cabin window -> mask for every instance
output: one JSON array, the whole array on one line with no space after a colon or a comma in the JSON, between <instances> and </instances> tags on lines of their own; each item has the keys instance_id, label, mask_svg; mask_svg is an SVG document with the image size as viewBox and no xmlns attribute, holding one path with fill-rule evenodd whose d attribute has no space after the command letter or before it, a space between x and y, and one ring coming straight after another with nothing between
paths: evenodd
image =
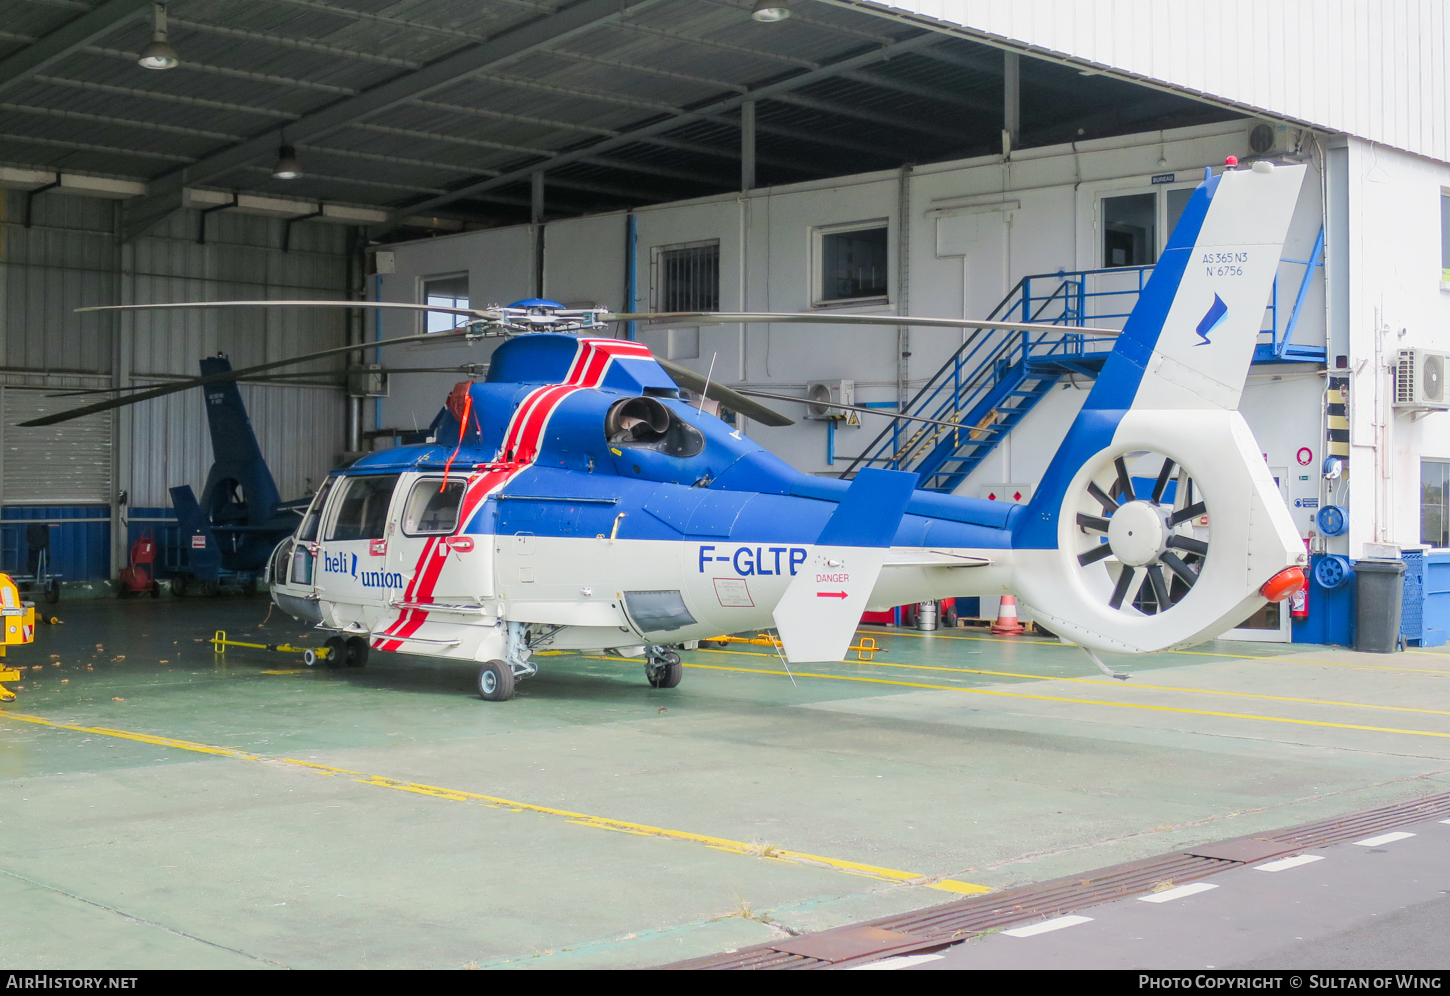
<instances>
[{"instance_id":1,"label":"cabin window","mask_svg":"<svg viewBox=\"0 0 1450 996\"><path fill-rule=\"evenodd\" d=\"M422 283L422 303L439 307L470 308L469 282L468 273L424 277ZM469 320L467 316L450 314L445 312L426 312L425 317L425 331L429 333L441 332L465 326Z\"/></svg>"},{"instance_id":2,"label":"cabin window","mask_svg":"<svg viewBox=\"0 0 1450 996\"><path fill-rule=\"evenodd\" d=\"M1103 242L1103 267L1150 266L1156 262L1157 194L1153 192L1101 198L1101 226Z\"/></svg>"},{"instance_id":3,"label":"cabin window","mask_svg":"<svg viewBox=\"0 0 1450 996\"><path fill-rule=\"evenodd\" d=\"M345 491L327 538L336 541L384 538L388 509L394 489L399 479L399 475L348 477Z\"/></svg>"},{"instance_id":4,"label":"cabin window","mask_svg":"<svg viewBox=\"0 0 1450 996\"><path fill-rule=\"evenodd\" d=\"M654 310L666 312L711 312L719 310L720 292L719 263L720 257L718 240L655 247L652 256Z\"/></svg>"},{"instance_id":5,"label":"cabin window","mask_svg":"<svg viewBox=\"0 0 1450 996\"><path fill-rule=\"evenodd\" d=\"M815 252L816 266L814 303L818 305L880 301L887 299L889 274L888 229L885 220L867 222L816 229Z\"/></svg>"},{"instance_id":6,"label":"cabin window","mask_svg":"<svg viewBox=\"0 0 1450 996\"><path fill-rule=\"evenodd\" d=\"M1450 462L1434 460L1421 460L1421 535L1420 542L1438 548L1450 547Z\"/></svg>"},{"instance_id":7,"label":"cabin window","mask_svg":"<svg viewBox=\"0 0 1450 996\"><path fill-rule=\"evenodd\" d=\"M405 535L416 536L444 534L451 534L457 529L459 512L465 489L465 482L459 478L445 482L440 478L419 480L414 486L403 511L402 530Z\"/></svg>"}]
</instances>

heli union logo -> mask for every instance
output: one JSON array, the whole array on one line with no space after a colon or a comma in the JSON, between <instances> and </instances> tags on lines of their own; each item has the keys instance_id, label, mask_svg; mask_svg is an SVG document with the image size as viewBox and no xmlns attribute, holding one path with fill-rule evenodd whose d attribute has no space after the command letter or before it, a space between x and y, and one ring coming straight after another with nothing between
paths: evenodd
<instances>
[{"instance_id":1,"label":"heli union logo","mask_svg":"<svg viewBox=\"0 0 1450 996\"><path fill-rule=\"evenodd\" d=\"M1228 308L1219 295L1215 294L1213 302L1197 326L1196 332L1202 341L1193 345L1198 346L1211 344L1210 334L1216 331L1226 318Z\"/></svg>"},{"instance_id":2,"label":"heli union logo","mask_svg":"<svg viewBox=\"0 0 1450 996\"><path fill-rule=\"evenodd\" d=\"M358 557L354 554L343 553L331 554L324 551L321 555L324 573L347 575L361 582L363 587L400 588L404 586L402 575L397 572L369 571L358 572Z\"/></svg>"}]
</instances>

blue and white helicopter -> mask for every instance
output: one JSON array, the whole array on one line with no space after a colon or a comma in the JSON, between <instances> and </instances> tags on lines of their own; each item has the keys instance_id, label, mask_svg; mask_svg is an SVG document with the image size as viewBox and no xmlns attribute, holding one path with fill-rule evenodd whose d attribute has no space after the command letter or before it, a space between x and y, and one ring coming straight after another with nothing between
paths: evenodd
<instances>
[{"instance_id":1,"label":"blue and white helicopter","mask_svg":"<svg viewBox=\"0 0 1450 996\"><path fill-rule=\"evenodd\" d=\"M736 392L652 356L643 344L599 335L613 321L900 323L900 316L769 314L614 314L533 300L505 308L445 309L470 319L460 330L384 340L382 346L455 335L473 341L502 336L483 381L459 383L433 425L430 441L369 454L328 477L293 535L278 545L269 567L274 602L290 614L334 634L329 643L355 665L372 649L469 661L478 665L478 692L485 700L508 700L518 680L536 674L538 650L607 650L642 658L652 687L674 687L682 677L678 648L710 636L775 627L788 663L841 660L864 611L951 596L1015 594L1047 628L1079 646L1109 675L1098 654L1138 654L1199 644L1233 627L1269 600L1283 600L1304 583L1305 550L1238 405L1305 166L1260 163L1207 176L1193 195L1100 375L1029 504L1018 506L917 490L915 474L866 468L849 481L806 476L680 394L682 385L769 424L789 421ZM352 346L202 378L46 418L52 421L277 366L358 350ZM911 325L1061 331L1059 326L911 317ZM416 305L270 301L121 307L203 307L235 304L423 308Z\"/></svg>"}]
</instances>

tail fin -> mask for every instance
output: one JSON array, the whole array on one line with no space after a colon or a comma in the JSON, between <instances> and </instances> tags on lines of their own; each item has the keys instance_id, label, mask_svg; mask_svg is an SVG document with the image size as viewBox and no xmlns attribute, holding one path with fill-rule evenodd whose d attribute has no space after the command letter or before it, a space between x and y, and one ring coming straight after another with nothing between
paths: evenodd
<instances>
[{"instance_id":1,"label":"tail fin","mask_svg":"<svg viewBox=\"0 0 1450 996\"><path fill-rule=\"evenodd\" d=\"M215 462L225 464L238 464L262 460L262 455L236 382L229 380L206 385L204 389L204 401ZM203 358L200 363L201 375L206 376L230 371L232 367L227 357L220 356Z\"/></svg>"},{"instance_id":2,"label":"tail fin","mask_svg":"<svg viewBox=\"0 0 1450 996\"><path fill-rule=\"evenodd\" d=\"M774 609L773 616L789 662L837 662L843 658L869 599L918 479L917 474L866 468L856 476L818 538L809 557Z\"/></svg>"},{"instance_id":3,"label":"tail fin","mask_svg":"<svg viewBox=\"0 0 1450 996\"><path fill-rule=\"evenodd\" d=\"M1108 447L1128 410L1236 410L1257 342L1258 333L1306 167L1261 164L1253 168L1227 171L1205 180L1194 192L1089 396L1053 459L1026 515L1021 516L1013 543L1026 548L1056 547L1056 511L1067 485L1087 457Z\"/></svg>"},{"instance_id":4,"label":"tail fin","mask_svg":"<svg viewBox=\"0 0 1450 996\"><path fill-rule=\"evenodd\" d=\"M1017 594L1050 629L1095 651L1134 653L1199 643L1234 627L1264 604L1263 587L1273 576L1305 561L1303 546L1251 433L1237 408L1306 167L1261 164L1209 178L1195 191L1113 351L1027 509L1017 518L1013 533Z\"/></svg>"}]
</instances>

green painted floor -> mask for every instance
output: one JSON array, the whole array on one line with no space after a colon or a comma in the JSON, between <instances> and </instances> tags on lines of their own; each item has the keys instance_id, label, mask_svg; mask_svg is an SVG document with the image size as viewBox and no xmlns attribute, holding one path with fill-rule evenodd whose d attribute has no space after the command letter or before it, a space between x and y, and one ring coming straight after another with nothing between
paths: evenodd
<instances>
[{"instance_id":1,"label":"green painted floor","mask_svg":"<svg viewBox=\"0 0 1450 996\"><path fill-rule=\"evenodd\" d=\"M30 669L0 716L0 907L12 929L0 943L0 967L591 967L652 965L952 900L951 882L1000 888L1450 789L1450 654L1362 655L1319 647L1221 643L1135 661L1130 682L1103 679L1080 651L1041 638L991 639L975 630L870 634L886 649L874 662L795 668L794 681L766 646L690 653L679 689L650 690L638 662L550 655L510 703L479 702L466 666L381 654L364 670L302 670L299 656L237 649L216 657L206 639L220 627L237 639L320 643L300 625L268 615L265 599L62 602L57 625L8 659Z\"/></svg>"}]
</instances>

